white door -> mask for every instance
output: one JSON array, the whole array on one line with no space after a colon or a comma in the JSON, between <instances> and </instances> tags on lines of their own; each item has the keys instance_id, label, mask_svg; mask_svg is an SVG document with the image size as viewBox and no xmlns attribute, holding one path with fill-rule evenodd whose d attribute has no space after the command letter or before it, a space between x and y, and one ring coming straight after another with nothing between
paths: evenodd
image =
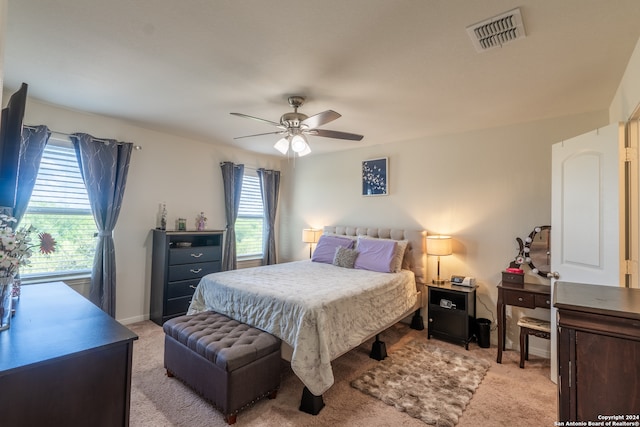
<instances>
[{"instance_id":1,"label":"white door","mask_svg":"<svg viewBox=\"0 0 640 427\"><path fill-rule=\"evenodd\" d=\"M613 124L553 145L552 154L551 270L557 273L560 281L619 286L621 278L621 200L625 197L621 192L620 153L624 151L624 125ZM556 309L551 308L551 380L557 382L557 342ZM551 278L552 296L555 281Z\"/></svg>"}]
</instances>

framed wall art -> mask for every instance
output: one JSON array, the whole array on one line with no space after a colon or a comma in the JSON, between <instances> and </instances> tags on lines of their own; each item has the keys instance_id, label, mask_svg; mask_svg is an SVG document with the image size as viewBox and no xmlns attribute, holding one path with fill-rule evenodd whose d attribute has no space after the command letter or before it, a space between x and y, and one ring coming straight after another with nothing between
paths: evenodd
<instances>
[{"instance_id":1,"label":"framed wall art","mask_svg":"<svg viewBox=\"0 0 640 427\"><path fill-rule=\"evenodd\" d=\"M362 196L380 196L388 194L388 158L380 158L376 159L364 160L362 163Z\"/></svg>"}]
</instances>

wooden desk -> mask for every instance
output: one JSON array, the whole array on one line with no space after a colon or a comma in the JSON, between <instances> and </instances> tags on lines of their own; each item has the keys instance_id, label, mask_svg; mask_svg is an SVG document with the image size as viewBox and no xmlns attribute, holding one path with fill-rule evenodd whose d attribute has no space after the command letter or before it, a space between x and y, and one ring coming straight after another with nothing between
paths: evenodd
<instances>
[{"instance_id":1,"label":"wooden desk","mask_svg":"<svg viewBox=\"0 0 640 427\"><path fill-rule=\"evenodd\" d=\"M505 348L506 327L505 329L506 318L505 309L506 305L516 306L533 309L536 308L542 308L551 309L551 303L550 286L546 285L526 283L522 284L514 284L507 282L501 282L498 286L497 314L498 318L498 342L497 363L501 363L502 357L502 353Z\"/></svg>"},{"instance_id":2,"label":"wooden desk","mask_svg":"<svg viewBox=\"0 0 640 427\"><path fill-rule=\"evenodd\" d=\"M129 426L130 392L133 344L137 336L62 282L22 286L21 297L9 329L0 333L0 424L10 426Z\"/></svg>"}]
</instances>

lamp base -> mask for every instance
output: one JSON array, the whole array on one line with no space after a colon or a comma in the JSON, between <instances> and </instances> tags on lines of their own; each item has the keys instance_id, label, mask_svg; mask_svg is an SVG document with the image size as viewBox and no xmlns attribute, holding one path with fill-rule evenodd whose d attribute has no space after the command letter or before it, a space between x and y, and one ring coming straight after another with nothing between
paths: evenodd
<instances>
[{"instance_id":1,"label":"lamp base","mask_svg":"<svg viewBox=\"0 0 640 427\"><path fill-rule=\"evenodd\" d=\"M442 279L433 279L431 284L442 285L446 283L446 280Z\"/></svg>"}]
</instances>

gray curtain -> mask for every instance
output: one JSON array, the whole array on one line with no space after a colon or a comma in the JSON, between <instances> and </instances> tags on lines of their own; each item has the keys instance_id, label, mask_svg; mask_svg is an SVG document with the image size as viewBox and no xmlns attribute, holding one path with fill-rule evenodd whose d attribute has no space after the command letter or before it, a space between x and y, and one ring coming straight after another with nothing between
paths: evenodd
<instances>
[{"instance_id":1,"label":"gray curtain","mask_svg":"<svg viewBox=\"0 0 640 427\"><path fill-rule=\"evenodd\" d=\"M51 134L48 128L43 125L33 127L23 127L21 135L21 141L19 157L16 203L13 211L13 215L19 223L26 211L37 177L43 152Z\"/></svg>"},{"instance_id":2,"label":"gray curtain","mask_svg":"<svg viewBox=\"0 0 640 427\"><path fill-rule=\"evenodd\" d=\"M108 139L96 139L90 135L82 133L78 133L71 136L82 175L87 191L92 211L99 233L91 279L91 283L89 299L109 315L115 318L116 288L116 277L115 250L113 236L113 230L116 224L122 203L133 145Z\"/></svg>"},{"instance_id":3,"label":"gray curtain","mask_svg":"<svg viewBox=\"0 0 640 427\"><path fill-rule=\"evenodd\" d=\"M237 268L236 244L235 223L238 214L244 171L244 165L240 164L237 165L231 162L224 162L220 164L222 173L225 200L226 232L223 250L222 271L233 270Z\"/></svg>"},{"instance_id":4,"label":"gray curtain","mask_svg":"<svg viewBox=\"0 0 640 427\"><path fill-rule=\"evenodd\" d=\"M280 172L273 170L258 169L257 173L260 181L260 185L265 217L266 221L265 226L265 232L263 265L267 265L276 264L277 260L276 256L275 223L276 212L278 203L278 198L280 179Z\"/></svg>"}]
</instances>

